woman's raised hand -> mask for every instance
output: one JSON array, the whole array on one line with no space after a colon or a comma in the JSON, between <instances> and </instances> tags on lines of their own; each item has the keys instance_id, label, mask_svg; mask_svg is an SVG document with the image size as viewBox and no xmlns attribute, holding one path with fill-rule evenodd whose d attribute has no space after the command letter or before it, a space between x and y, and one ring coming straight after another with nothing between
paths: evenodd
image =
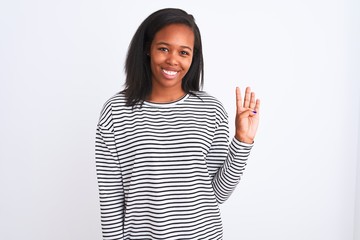
<instances>
[{"instance_id":1,"label":"woman's raised hand","mask_svg":"<svg viewBox=\"0 0 360 240\"><path fill-rule=\"evenodd\" d=\"M257 130L259 122L260 100L255 98L255 93L251 92L251 88L247 87L245 92L244 101L242 99L240 88L236 86L236 107L235 130L235 138L240 141L246 143L252 144L254 140Z\"/></svg>"}]
</instances>

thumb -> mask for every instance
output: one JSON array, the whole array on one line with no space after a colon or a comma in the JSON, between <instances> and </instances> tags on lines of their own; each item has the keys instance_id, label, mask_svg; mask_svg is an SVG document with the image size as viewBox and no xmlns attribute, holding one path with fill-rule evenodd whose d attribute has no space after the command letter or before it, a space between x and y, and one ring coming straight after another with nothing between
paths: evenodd
<instances>
[{"instance_id":1,"label":"thumb","mask_svg":"<svg viewBox=\"0 0 360 240\"><path fill-rule=\"evenodd\" d=\"M249 110L244 111L239 114L239 118L246 118L255 116L257 113L255 110L247 109Z\"/></svg>"}]
</instances>

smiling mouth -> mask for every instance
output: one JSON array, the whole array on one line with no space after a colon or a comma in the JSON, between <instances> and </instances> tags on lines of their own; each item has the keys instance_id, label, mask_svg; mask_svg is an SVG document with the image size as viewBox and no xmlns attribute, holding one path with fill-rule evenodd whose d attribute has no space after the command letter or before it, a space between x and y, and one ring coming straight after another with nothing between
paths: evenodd
<instances>
[{"instance_id":1,"label":"smiling mouth","mask_svg":"<svg viewBox=\"0 0 360 240\"><path fill-rule=\"evenodd\" d=\"M168 75L173 76L177 74L179 72L175 71L171 71L163 69L163 72Z\"/></svg>"},{"instance_id":2,"label":"smiling mouth","mask_svg":"<svg viewBox=\"0 0 360 240\"><path fill-rule=\"evenodd\" d=\"M164 77L170 80L171 79L173 79L177 77L178 71L174 71L162 69L163 73L164 73Z\"/></svg>"}]
</instances>

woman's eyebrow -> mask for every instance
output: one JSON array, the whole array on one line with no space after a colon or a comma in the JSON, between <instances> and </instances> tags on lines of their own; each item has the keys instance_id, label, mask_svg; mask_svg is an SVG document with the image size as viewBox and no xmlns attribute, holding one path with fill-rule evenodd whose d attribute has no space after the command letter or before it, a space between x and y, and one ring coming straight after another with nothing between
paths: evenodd
<instances>
[{"instance_id":1,"label":"woman's eyebrow","mask_svg":"<svg viewBox=\"0 0 360 240\"><path fill-rule=\"evenodd\" d=\"M164 42L159 42L155 44L158 45L163 45L170 46L171 44ZM192 51L192 48L188 46L183 45L179 47L184 48L191 50L189 51Z\"/></svg>"}]
</instances>

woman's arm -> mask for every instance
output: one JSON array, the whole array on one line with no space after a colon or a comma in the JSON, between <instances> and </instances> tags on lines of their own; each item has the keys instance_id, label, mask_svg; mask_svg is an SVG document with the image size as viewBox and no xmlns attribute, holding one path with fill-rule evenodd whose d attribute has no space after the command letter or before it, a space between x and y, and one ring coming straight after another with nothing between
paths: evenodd
<instances>
[{"instance_id":1,"label":"woman's arm","mask_svg":"<svg viewBox=\"0 0 360 240\"><path fill-rule=\"evenodd\" d=\"M226 119L218 126L209 152L206 159L210 174L213 175L212 180L212 184L215 196L217 200L220 204L227 200L237 185L241 178L245 169L247 160L253 145L251 144L243 143L234 138L230 144L228 144L228 123Z\"/></svg>"},{"instance_id":2,"label":"woman's arm","mask_svg":"<svg viewBox=\"0 0 360 240\"><path fill-rule=\"evenodd\" d=\"M241 98L240 89L236 87L236 105L237 107L235 123L236 128L235 135L229 146L228 143L228 137L229 137L227 116L219 125L216 130L211 147L206 159L210 174L213 175L212 182L213 189L218 202L223 203L231 194L240 180L246 166L246 162L249 157L258 126L259 120L260 101L255 99L255 93L251 92L251 89L247 86L243 102Z\"/></svg>"},{"instance_id":3,"label":"woman's arm","mask_svg":"<svg viewBox=\"0 0 360 240\"><path fill-rule=\"evenodd\" d=\"M99 123L96 134L95 154L96 158L96 167L99 190L100 197L101 219L102 231L104 240L117 239L123 239L124 198L124 191L121 170L116 151L113 131L111 126L109 126L109 118L105 118L104 116L108 116L105 111L102 119L107 120L102 123L106 126L103 126Z\"/></svg>"}]
</instances>

